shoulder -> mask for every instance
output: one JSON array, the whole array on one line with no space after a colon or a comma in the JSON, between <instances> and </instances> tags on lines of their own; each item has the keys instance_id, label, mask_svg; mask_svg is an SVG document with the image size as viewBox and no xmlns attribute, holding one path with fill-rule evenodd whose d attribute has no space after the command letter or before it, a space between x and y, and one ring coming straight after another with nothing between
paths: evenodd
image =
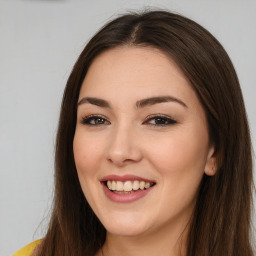
<instances>
[{"instance_id":1,"label":"shoulder","mask_svg":"<svg viewBox=\"0 0 256 256\"><path fill-rule=\"evenodd\" d=\"M37 240L29 244L18 251L11 256L32 256L32 254L37 245L39 245L40 244L42 240L40 239L41 240Z\"/></svg>"}]
</instances>

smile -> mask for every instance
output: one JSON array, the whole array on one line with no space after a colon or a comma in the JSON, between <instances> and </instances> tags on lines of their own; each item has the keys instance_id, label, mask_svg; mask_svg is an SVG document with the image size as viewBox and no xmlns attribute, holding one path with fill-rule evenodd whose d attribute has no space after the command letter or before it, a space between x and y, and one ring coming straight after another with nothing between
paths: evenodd
<instances>
[{"instance_id":1,"label":"smile","mask_svg":"<svg viewBox=\"0 0 256 256\"><path fill-rule=\"evenodd\" d=\"M105 182L107 183L106 184L108 188L108 189L116 193L130 193L133 191L142 190L147 189L153 186L156 183L150 182L136 180L132 181L128 180L130 181L121 182L123 181L113 181L109 180Z\"/></svg>"},{"instance_id":2,"label":"smile","mask_svg":"<svg viewBox=\"0 0 256 256\"><path fill-rule=\"evenodd\" d=\"M101 183L103 187L103 190L106 196L112 201L120 203L129 203L137 200L145 196L153 189L156 184L154 181L145 179L137 176L131 175L120 176L116 175L108 175L101 180Z\"/></svg>"}]
</instances>

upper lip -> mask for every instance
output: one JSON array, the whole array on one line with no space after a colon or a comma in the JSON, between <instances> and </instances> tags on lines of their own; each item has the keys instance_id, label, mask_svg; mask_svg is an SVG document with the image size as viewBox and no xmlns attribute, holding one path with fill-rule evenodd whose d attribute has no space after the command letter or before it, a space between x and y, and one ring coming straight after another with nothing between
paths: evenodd
<instances>
[{"instance_id":1,"label":"upper lip","mask_svg":"<svg viewBox=\"0 0 256 256\"><path fill-rule=\"evenodd\" d=\"M109 181L123 181L121 182L130 181L135 181L135 180L148 182L155 183L155 181L153 180L148 179L134 175L124 175L120 176L120 175L111 174L111 175L104 176L100 181L102 182Z\"/></svg>"}]
</instances>

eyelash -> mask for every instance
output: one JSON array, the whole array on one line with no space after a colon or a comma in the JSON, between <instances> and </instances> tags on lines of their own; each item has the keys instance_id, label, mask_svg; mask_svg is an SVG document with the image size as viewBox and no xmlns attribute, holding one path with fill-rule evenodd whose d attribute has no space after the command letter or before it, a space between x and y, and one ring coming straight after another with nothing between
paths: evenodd
<instances>
[{"instance_id":1,"label":"eyelash","mask_svg":"<svg viewBox=\"0 0 256 256\"><path fill-rule=\"evenodd\" d=\"M97 126L104 125L105 123L106 121L108 125L109 124L111 123L108 121L107 120L104 116L100 115L88 115L90 116L83 117L81 121L82 124L90 126ZM98 118L98 120L100 119L104 121L104 123L104 124L100 123L96 124L98 123L91 124L93 123L90 122L94 120L94 123Z\"/></svg>"},{"instance_id":2,"label":"eyelash","mask_svg":"<svg viewBox=\"0 0 256 256\"><path fill-rule=\"evenodd\" d=\"M144 124L149 122L150 121L155 120L156 122L156 120L160 121L158 120L164 121L164 123L156 124L158 123L153 124L149 124L149 125L156 126L169 126L177 123L177 121L173 119L168 116L162 114L158 114L156 115L152 115L148 116L144 122L142 123Z\"/></svg>"},{"instance_id":3,"label":"eyelash","mask_svg":"<svg viewBox=\"0 0 256 256\"><path fill-rule=\"evenodd\" d=\"M156 114L158 115L151 115L147 117L143 124L147 124L147 123L152 126L161 126L159 127L169 126L177 123L178 122L168 116L160 114ZM83 117L81 121L81 125L82 124L90 126L94 126L109 125L110 123L104 116L100 115L88 115L90 116ZM102 123L96 123L96 120L100 120L100 118ZM148 122L155 120L155 123L153 124ZM163 122L157 124L156 120ZM94 123L90 123L93 121L94 121Z\"/></svg>"}]
</instances>

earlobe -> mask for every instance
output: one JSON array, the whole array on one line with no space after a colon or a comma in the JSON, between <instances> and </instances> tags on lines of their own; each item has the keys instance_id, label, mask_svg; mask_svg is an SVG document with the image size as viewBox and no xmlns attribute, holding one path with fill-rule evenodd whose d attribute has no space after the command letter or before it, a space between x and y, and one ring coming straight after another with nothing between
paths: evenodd
<instances>
[{"instance_id":1,"label":"earlobe","mask_svg":"<svg viewBox=\"0 0 256 256\"><path fill-rule=\"evenodd\" d=\"M209 151L208 158L207 156L207 161L205 166L205 170L204 171L206 175L210 176L214 176L216 174L217 170L216 155L215 148L212 146Z\"/></svg>"},{"instance_id":2,"label":"earlobe","mask_svg":"<svg viewBox=\"0 0 256 256\"><path fill-rule=\"evenodd\" d=\"M216 173L217 169L215 164L214 164L210 166L206 166L206 167L204 171L206 175L210 176L214 176Z\"/></svg>"}]
</instances>

